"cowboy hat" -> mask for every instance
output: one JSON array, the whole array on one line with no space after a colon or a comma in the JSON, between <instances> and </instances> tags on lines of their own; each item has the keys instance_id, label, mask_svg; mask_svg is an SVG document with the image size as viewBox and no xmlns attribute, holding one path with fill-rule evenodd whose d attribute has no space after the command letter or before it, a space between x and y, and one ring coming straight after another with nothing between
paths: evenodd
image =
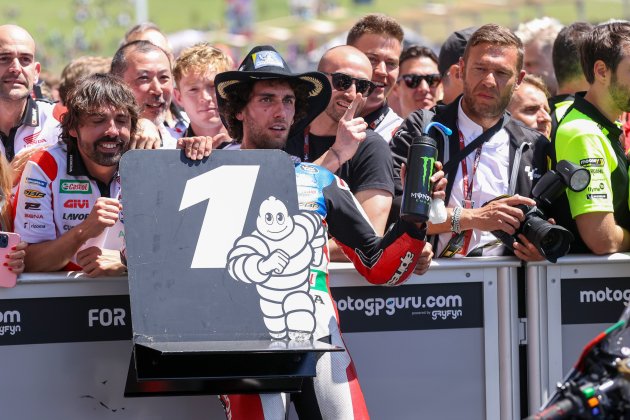
<instances>
[{"instance_id":1,"label":"cowboy hat","mask_svg":"<svg viewBox=\"0 0 630 420\"><path fill-rule=\"evenodd\" d=\"M309 72L298 74L292 73L288 65L278 52L272 46L256 46L248 53L236 71L229 71L217 74L215 78L215 86L219 112L225 126L226 122L223 113L230 90L235 88L239 83L275 79L293 79L305 84L308 92L306 116L293 123L290 129L289 137L301 132L327 107L331 96L331 87L327 77L321 72Z\"/></svg>"}]
</instances>

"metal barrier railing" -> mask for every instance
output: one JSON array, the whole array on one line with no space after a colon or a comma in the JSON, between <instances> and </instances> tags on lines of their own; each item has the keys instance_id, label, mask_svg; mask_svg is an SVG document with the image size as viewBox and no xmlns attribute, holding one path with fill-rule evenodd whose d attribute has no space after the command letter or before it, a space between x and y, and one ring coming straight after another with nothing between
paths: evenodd
<instances>
[{"instance_id":1,"label":"metal barrier railing","mask_svg":"<svg viewBox=\"0 0 630 420\"><path fill-rule=\"evenodd\" d=\"M577 360L583 347L599 333L617 321L623 310L625 302L630 298L630 285L627 278L630 271L630 254L613 254L606 256L582 255L572 255L561 258L556 264L544 263L528 264L526 269L527 299L527 328L528 348L527 352L528 372L528 405L531 411L536 410L551 394L559 382Z\"/></svg>"},{"instance_id":2,"label":"metal barrier railing","mask_svg":"<svg viewBox=\"0 0 630 420\"><path fill-rule=\"evenodd\" d=\"M519 417L518 326L516 284L516 271L520 264L517 259L500 257L469 260L436 261L425 276L413 275L405 285L394 288L372 286L362 279L350 264L331 264L331 290L337 301L344 337L355 363L372 418L417 418L418 413L435 418L510 419ZM151 418L223 418L222 410L215 396L124 398L123 392L131 355L128 288L126 278L86 278L77 273L39 273L22 275L14 289L0 289L0 357L7 362L7 371L0 378L0 390L3 394L3 412L25 418Z\"/></svg>"}]
</instances>

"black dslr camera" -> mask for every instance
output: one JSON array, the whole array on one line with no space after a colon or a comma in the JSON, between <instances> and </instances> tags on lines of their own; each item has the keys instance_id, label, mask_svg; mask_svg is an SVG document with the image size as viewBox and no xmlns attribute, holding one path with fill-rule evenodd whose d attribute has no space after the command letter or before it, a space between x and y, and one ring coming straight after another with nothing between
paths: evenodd
<instances>
[{"instance_id":1,"label":"black dslr camera","mask_svg":"<svg viewBox=\"0 0 630 420\"><path fill-rule=\"evenodd\" d=\"M551 206L554 201L564 193L567 187L576 192L584 190L590 182L590 173L585 169L566 160L563 160L557 163L555 170L548 171L538 182L532 191L533 198L537 202L537 206L531 206L521 205L517 206L525 213L525 218L516 232L513 236L499 230L492 232L504 245L513 250L513 241L518 241L517 235L522 233L539 251L548 261L555 263L559 257L566 255L569 251L571 243L574 239L572 233L563 227L549 223L543 211L537 207L543 205Z\"/></svg>"}]
</instances>

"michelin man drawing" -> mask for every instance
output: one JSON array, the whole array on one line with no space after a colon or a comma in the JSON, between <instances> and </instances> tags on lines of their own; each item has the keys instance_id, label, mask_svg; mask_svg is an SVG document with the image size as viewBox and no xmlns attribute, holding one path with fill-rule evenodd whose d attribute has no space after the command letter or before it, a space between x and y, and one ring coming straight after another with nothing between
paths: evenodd
<instances>
[{"instance_id":1,"label":"michelin man drawing","mask_svg":"<svg viewBox=\"0 0 630 420\"><path fill-rule=\"evenodd\" d=\"M320 265L323 257L323 248L326 243L326 239L320 216L306 211L290 216L285 203L271 196L261 203L256 222L256 231L238 238L227 258L227 268L231 277L239 281L255 284L260 297L260 306L266 327L273 339L307 340L311 338L316 326L314 301L309 292L310 288L309 277L311 265Z\"/></svg>"}]
</instances>

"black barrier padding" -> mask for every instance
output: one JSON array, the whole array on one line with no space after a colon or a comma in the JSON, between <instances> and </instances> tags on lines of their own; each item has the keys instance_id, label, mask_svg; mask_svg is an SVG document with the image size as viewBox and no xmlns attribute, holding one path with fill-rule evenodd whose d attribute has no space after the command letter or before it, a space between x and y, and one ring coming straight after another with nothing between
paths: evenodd
<instances>
[{"instance_id":1,"label":"black barrier padding","mask_svg":"<svg viewBox=\"0 0 630 420\"><path fill-rule=\"evenodd\" d=\"M611 324L616 323L630 298L630 286L627 278L578 278L574 279L561 279L561 324L594 324L598 323Z\"/></svg>"},{"instance_id":2,"label":"black barrier padding","mask_svg":"<svg viewBox=\"0 0 630 420\"><path fill-rule=\"evenodd\" d=\"M0 300L0 346L7 345L83 342L123 340L128 340L132 337L129 298L126 294L113 296L94 296L6 299Z\"/></svg>"},{"instance_id":3,"label":"black barrier padding","mask_svg":"<svg viewBox=\"0 0 630 420\"><path fill-rule=\"evenodd\" d=\"M337 287L330 289L336 301L342 331L348 332L423 330L465 328L483 328L483 283L472 282L468 283L450 283L415 285L408 284L403 287L386 288L366 287Z\"/></svg>"}]
</instances>

